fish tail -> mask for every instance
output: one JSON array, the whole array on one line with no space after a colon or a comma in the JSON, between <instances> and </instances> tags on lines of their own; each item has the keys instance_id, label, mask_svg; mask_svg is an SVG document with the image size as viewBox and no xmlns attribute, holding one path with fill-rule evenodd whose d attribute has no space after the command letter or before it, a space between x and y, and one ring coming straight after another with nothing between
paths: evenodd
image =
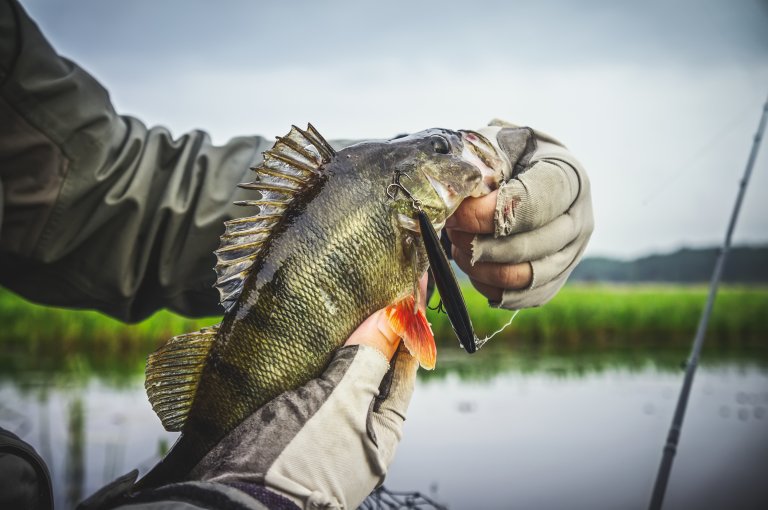
<instances>
[{"instance_id":1,"label":"fish tail","mask_svg":"<svg viewBox=\"0 0 768 510\"><path fill-rule=\"evenodd\" d=\"M158 487L162 485L184 481L189 473L205 455L211 446L214 435L203 437L196 431L195 423L189 424L190 414L210 351L215 343L219 331L217 326L204 328L198 332L181 335L172 338L148 357L147 362L145 386L150 403L160 419L165 429L169 431L181 431L182 434L165 457L161 460L134 486L133 491Z\"/></svg>"}]
</instances>

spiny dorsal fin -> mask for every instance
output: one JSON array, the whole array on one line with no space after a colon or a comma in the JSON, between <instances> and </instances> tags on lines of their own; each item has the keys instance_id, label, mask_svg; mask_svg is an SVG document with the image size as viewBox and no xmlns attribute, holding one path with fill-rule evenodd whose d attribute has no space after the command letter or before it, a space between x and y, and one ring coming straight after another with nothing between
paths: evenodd
<instances>
[{"instance_id":1,"label":"spiny dorsal fin","mask_svg":"<svg viewBox=\"0 0 768 510\"><path fill-rule=\"evenodd\" d=\"M218 262L216 266L217 280L215 287L219 289L221 303L227 311L237 301L250 269L298 192L308 189L317 182L321 167L335 156L335 151L312 125L308 124L306 132L294 126L285 137L276 137L277 141L272 149L265 152L263 165L252 169L258 174L253 182L239 184L241 188L257 191L261 194L261 199L234 202L238 206L260 206L257 215L226 222L226 231L216 252Z\"/></svg>"},{"instance_id":2,"label":"spiny dorsal fin","mask_svg":"<svg viewBox=\"0 0 768 510\"><path fill-rule=\"evenodd\" d=\"M218 333L218 325L193 333L176 336L167 341L161 348L149 355L147 361L145 387L150 403L167 431L181 431L183 427L195 396L203 366Z\"/></svg>"}]
</instances>

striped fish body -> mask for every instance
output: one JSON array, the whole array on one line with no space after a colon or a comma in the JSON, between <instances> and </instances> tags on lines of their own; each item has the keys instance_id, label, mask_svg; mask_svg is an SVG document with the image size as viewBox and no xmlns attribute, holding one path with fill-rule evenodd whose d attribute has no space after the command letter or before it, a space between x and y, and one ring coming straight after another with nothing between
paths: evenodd
<instances>
[{"instance_id":1,"label":"striped fish body","mask_svg":"<svg viewBox=\"0 0 768 510\"><path fill-rule=\"evenodd\" d=\"M189 426L199 430L207 437L218 438L271 399L285 391L299 387L322 373L335 352L360 323L371 314L411 294L413 289L411 263L403 241L404 233L394 227L386 200L387 179L368 165L354 167L342 152L335 166L295 209L287 213L285 220L253 268L240 297L227 314L221 325L186 424L185 435ZM426 255L422 255L419 266L422 273L427 269Z\"/></svg>"}]
</instances>

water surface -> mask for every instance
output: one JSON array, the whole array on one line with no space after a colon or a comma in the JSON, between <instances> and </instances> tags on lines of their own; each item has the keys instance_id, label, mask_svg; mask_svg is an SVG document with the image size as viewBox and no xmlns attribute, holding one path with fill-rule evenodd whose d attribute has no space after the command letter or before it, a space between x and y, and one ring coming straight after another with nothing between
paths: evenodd
<instances>
[{"instance_id":1,"label":"water surface","mask_svg":"<svg viewBox=\"0 0 768 510\"><path fill-rule=\"evenodd\" d=\"M569 345L564 341L558 350L496 344L469 358L456 348L441 347L437 372L421 373L404 428L405 435L386 483L391 490L423 491L453 509L473 508L580 509L645 508L682 379L677 363L686 352L658 346L603 345L600 349ZM133 368L117 375L88 369L88 353L79 353L79 361L60 371L7 370L0 374L0 426L16 432L37 449L52 470L57 508L68 508L110 480L136 467L144 474L173 442L178 434L165 432L147 401L141 372ZM737 350L710 349L697 375L664 508L764 508L768 506L768 371L764 347L742 346ZM125 366L140 367L140 360L131 360Z\"/></svg>"}]
</instances>

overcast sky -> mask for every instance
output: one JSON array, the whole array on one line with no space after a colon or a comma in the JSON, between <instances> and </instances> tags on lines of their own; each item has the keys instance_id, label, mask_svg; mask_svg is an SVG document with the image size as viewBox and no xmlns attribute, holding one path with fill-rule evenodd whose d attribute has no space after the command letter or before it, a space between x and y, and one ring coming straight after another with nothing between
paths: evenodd
<instances>
[{"instance_id":1,"label":"overcast sky","mask_svg":"<svg viewBox=\"0 0 768 510\"><path fill-rule=\"evenodd\" d=\"M107 87L119 112L170 128L176 137L195 127L207 130L216 144L243 134L283 135L291 125L311 122L328 138L384 138L431 127L478 128L495 117L537 128L563 141L585 165L592 181L597 226L587 254L630 257L687 246L720 244L768 90L768 0L624 2L471 2L445 1L327 2L36 0L21 1L60 53L80 64ZM768 147L762 147L737 229L736 242L768 244Z\"/></svg>"}]
</instances>

